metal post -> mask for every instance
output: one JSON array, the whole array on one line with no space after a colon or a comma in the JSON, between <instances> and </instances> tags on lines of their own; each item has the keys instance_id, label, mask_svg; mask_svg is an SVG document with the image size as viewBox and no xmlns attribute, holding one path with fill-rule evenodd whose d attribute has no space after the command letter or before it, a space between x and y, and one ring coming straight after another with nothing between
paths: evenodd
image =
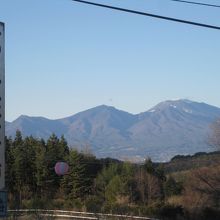
<instances>
[{"instance_id":1,"label":"metal post","mask_svg":"<svg viewBox=\"0 0 220 220\"><path fill-rule=\"evenodd\" d=\"M4 56L4 24L2 23L0 23L0 190L3 190L5 187L5 66L4 61L5 63Z\"/></svg>"},{"instance_id":2,"label":"metal post","mask_svg":"<svg viewBox=\"0 0 220 220\"><path fill-rule=\"evenodd\" d=\"M5 34L4 23L0 23L0 217L2 217L6 215L7 209L7 194L5 190Z\"/></svg>"}]
</instances>

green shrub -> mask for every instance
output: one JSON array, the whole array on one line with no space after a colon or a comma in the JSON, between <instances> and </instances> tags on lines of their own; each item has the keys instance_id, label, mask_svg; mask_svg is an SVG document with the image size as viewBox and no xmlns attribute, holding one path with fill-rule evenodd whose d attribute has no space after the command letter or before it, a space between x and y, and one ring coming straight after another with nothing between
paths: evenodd
<instances>
[{"instance_id":1,"label":"green shrub","mask_svg":"<svg viewBox=\"0 0 220 220\"><path fill-rule=\"evenodd\" d=\"M87 198L85 202L86 210L89 212L98 213L96 212L101 212L102 204L103 206L103 200L96 196L91 196Z\"/></svg>"}]
</instances>

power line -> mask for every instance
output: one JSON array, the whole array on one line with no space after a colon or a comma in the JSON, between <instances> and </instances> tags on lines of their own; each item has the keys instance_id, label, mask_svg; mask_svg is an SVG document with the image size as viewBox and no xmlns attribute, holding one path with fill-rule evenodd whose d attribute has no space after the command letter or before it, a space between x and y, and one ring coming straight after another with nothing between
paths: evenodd
<instances>
[{"instance_id":1,"label":"power line","mask_svg":"<svg viewBox=\"0 0 220 220\"><path fill-rule=\"evenodd\" d=\"M196 26L200 26L201 27L213 29L220 30L220 26L215 26L207 24L195 22L187 20L178 19L170 17L163 16L154 14L137 11L123 8L121 8L113 6L107 5L91 2L86 1L82 0L71 0L73 1L85 4L101 7L124 12L136 14L144 16L146 16L161 19L175 22L187 24Z\"/></svg>"},{"instance_id":2,"label":"power line","mask_svg":"<svg viewBox=\"0 0 220 220\"><path fill-rule=\"evenodd\" d=\"M211 7L220 8L220 5L212 4L205 3L199 2L190 1L182 0L171 0L169 1L173 1L181 3L194 4L195 5L206 6Z\"/></svg>"}]
</instances>

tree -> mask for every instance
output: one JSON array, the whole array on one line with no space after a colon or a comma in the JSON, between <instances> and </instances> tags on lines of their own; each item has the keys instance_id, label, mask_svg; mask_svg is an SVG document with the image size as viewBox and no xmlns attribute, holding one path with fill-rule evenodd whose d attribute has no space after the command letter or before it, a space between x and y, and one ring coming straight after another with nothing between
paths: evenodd
<instances>
[{"instance_id":1,"label":"tree","mask_svg":"<svg viewBox=\"0 0 220 220\"><path fill-rule=\"evenodd\" d=\"M182 193L181 192L183 188L181 183L175 181L175 179L171 176L170 175L164 184L164 191L165 195L167 198L174 195L178 195Z\"/></svg>"},{"instance_id":2,"label":"tree","mask_svg":"<svg viewBox=\"0 0 220 220\"><path fill-rule=\"evenodd\" d=\"M35 160L36 162L36 157L35 148L37 144L37 140L30 136L31 137L26 137L23 142L23 158L25 161L25 170L23 170L23 175L25 179L24 184L28 189L31 193L32 196L35 193L36 189L36 165Z\"/></svg>"},{"instance_id":3,"label":"tree","mask_svg":"<svg viewBox=\"0 0 220 220\"><path fill-rule=\"evenodd\" d=\"M35 149L36 155L36 172L35 174L37 186L37 192L40 192L41 196L46 198L49 199L55 198L60 186L60 182L62 178L56 174L54 169L57 162L67 160L67 159L69 152L66 140L62 135L61 139L59 139L55 134L52 134L49 138L46 143L42 140L37 142Z\"/></svg>"},{"instance_id":4,"label":"tree","mask_svg":"<svg viewBox=\"0 0 220 220\"><path fill-rule=\"evenodd\" d=\"M105 193L106 199L109 203L113 204L116 203L120 203L120 199L125 195L125 188L126 182L123 182L121 177L119 175L115 175L110 181L106 187Z\"/></svg>"},{"instance_id":5,"label":"tree","mask_svg":"<svg viewBox=\"0 0 220 220\"><path fill-rule=\"evenodd\" d=\"M47 195L48 189L47 185L48 171L48 164L46 160L46 144L44 140L42 138L38 143L35 148L36 158L35 162L36 170L35 176L36 180L36 194L37 194L39 198L45 197Z\"/></svg>"},{"instance_id":6,"label":"tree","mask_svg":"<svg viewBox=\"0 0 220 220\"><path fill-rule=\"evenodd\" d=\"M184 186L184 190L183 205L188 209L192 209L196 207L201 209L202 208L209 207L216 208L220 208L220 166L217 166L213 167L205 167L201 168L191 171L189 176L188 177Z\"/></svg>"},{"instance_id":7,"label":"tree","mask_svg":"<svg viewBox=\"0 0 220 220\"><path fill-rule=\"evenodd\" d=\"M144 167L144 168L148 174L156 175L155 174L155 168L153 164L153 163L150 158L148 158L145 160Z\"/></svg>"},{"instance_id":8,"label":"tree","mask_svg":"<svg viewBox=\"0 0 220 220\"><path fill-rule=\"evenodd\" d=\"M82 200L84 200L86 196L89 192L90 188L89 189L88 179L86 175L85 168L85 164L83 159L83 155L79 153L75 150L70 150L69 158L68 159L68 163L70 167L69 173L63 178L62 182L62 186L65 196L69 201L73 201L77 199Z\"/></svg>"},{"instance_id":9,"label":"tree","mask_svg":"<svg viewBox=\"0 0 220 220\"><path fill-rule=\"evenodd\" d=\"M25 180L23 177L22 172L25 167L23 153L24 148L23 147L23 141L22 137L21 132L17 130L16 133L16 135L13 143L13 147L14 161L13 168L15 176L15 196L16 204L17 204L16 208L20 208L21 203L22 199L22 187Z\"/></svg>"},{"instance_id":10,"label":"tree","mask_svg":"<svg viewBox=\"0 0 220 220\"><path fill-rule=\"evenodd\" d=\"M21 135L20 132L17 132L16 135L12 150L13 154L13 157L9 155L12 159L14 161L13 166L12 172L14 172L15 176L15 182L16 190L19 194L19 198L21 202L22 199L26 199L31 198L31 197L34 193L36 189L36 183L35 174L36 170L35 161L36 160L35 151L34 147L36 142L33 137L28 137L23 140Z\"/></svg>"},{"instance_id":11,"label":"tree","mask_svg":"<svg viewBox=\"0 0 220 220\"><path fill-rule=\"evenodd\" d=\"M15 202L14 195L15 195L17 191L16 186L16 180L15 175L14 164L15 156L13 152L13 140L10 138L6 138L5 143L6 149L6 153L5 157L6 161L5 160L6 168L6 185L8 193L9 200L14 202L13 207L13 209L15 204L14 200Z\"/></svg>"},{"instance_id":12,"label":"tree","mask_svg":"<svg viewBox=\"0 0 220 220\"><path fill-rule=\"evenodd\" d=\"M59 141L58 148L59 146L59 154L60 160L66 160L69 154L69 148L66 140L63 135L62 135Z\"/></svg>"}]
</instances>

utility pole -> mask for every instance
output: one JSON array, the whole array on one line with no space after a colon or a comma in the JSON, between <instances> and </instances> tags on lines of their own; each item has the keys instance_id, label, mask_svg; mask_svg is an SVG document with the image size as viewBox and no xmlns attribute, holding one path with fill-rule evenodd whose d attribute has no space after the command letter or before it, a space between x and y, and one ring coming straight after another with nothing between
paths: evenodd
<instances>
[{"instance_id":1,"label":"utility pole","mask_svg":"<svg viewBox=\"0 0 220 220\"><path fill-rule=\"evenodd\" d=\"M0 217L2 217L6 216L7 208L7 194L5 188L5 28L4 23L0 22Z\"/></svg>"}]
</instances>

